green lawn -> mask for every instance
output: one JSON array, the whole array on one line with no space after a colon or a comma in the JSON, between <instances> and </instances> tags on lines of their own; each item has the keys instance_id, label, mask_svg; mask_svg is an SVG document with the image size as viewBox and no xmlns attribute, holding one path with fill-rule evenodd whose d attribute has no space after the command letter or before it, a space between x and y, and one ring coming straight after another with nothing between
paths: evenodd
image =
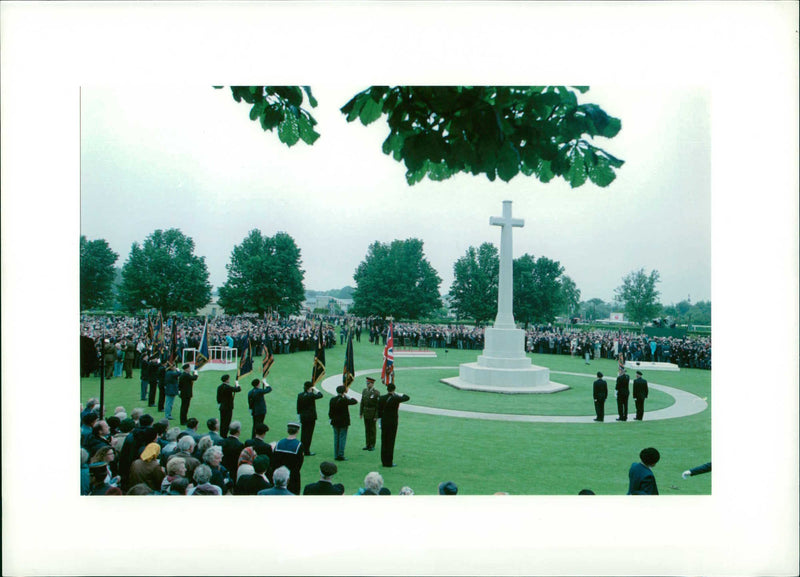
<instances>
[{"instance_id":1,"label":"green lawn","mask_svg":"<svg viewBox=\"0 0 800 577\"><path fill-rule=\"evenodd\" d=\"M380 471L393 495L405 484L419 494L435 494L439 481L452 480L458 484L460 494L485 495L498 491L534 495L575 495L581 488L590 488L600 495L620 495L627 491L627 470L642 448L654 445L663 455L654 471L662 495L711 494L711 474L682 480L681 471L711 460L711 372L683 368L680 372L649 372L644 375L650 382L682 389L706 399L710 407L700 414L669 420L636 422L599 424L523 423L478 420L401 412L395 455L396 469L382 469L378 451L363 452L364 432L355 406L350 409L354 424L349 431L346 455L349 461L340 464L336 481L344 483L347 494L354 494L369 471ZM396 358L398 392L408 393L413 404L484 412L561 415L593 415L591 384L598 369L604 373L612 391L616 360L596 360L588 366L578 357L530 354L534 364L550 367L552 380L571 386L567 392L543 395L504 395L457 390L438 381L443 377L457 375L459 362L473 362L481 351L436 350L437 358ZM311 372L313 352L277 356L268 379L275 390L267 397L268 442L284 437L286 422L295 418L295 399ZM302 484L318 479L318 462L333 459L332 431L327 421L328 393L317 404L319 415L312 448L318 455L305 459ZM218 415L214 394L223 372L202 371L196 384L190 414L201 421L200 432L205 431L205 419ZM121 404L129 411L140 405L138 371L132 380L117 378L106 381L105 402L108 411ZM383 346L355 342L355 370L380 369ZM251 425L245 394L252 376L243 381L244 392L237 396L234 418L242 421L248 435ZM341 373L345 348L338 345L326 352L328 376ZM652 390L645 410L653 410L673 404L672 396ZM99 378L81 379L81 401L99 395ZM452 366L452 370L403 371L408 367L435 367ZM613 392L606 405L607 418L615 418ZM359 393L365 382L361 376L353 387ZM176 399L174 416L178 415L180 401ZM148 409L157 420L162 414ZM578 373L585 376L565 375L558 372Z\"/></svg>"}]
</instances>

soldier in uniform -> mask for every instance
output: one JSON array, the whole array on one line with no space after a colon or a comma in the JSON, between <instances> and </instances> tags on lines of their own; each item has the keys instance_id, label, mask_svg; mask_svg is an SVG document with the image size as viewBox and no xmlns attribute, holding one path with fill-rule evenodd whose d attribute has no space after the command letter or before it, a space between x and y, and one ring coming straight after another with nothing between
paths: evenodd
<instances>
[{"instance_id":1,"label":"soldier in uniform","mask_svg":"<svg viewBox=\"0 0 800 577\"><path fill-rule=\"evenodd\" d=\"M615 420L620 421L627 421L628 415L629 385L630 379L624 368L623 368L616 380L615 395L617 399L617 402L619 417Z\"/></svg>"},{"instance_id":2,"label":"soldier in uniform","mask_svg":"<svg viewBox=\"0 0 800 577\"><path fill-rule=\"evenodd\" d=\"M198 377L197 371L191 372L189 371L190 365L187 363L182 365L183 372L180 374L179 381L179 392L181 400L180 417L180 423L182 426L187 423L189 407L193 396L193 385Z\"/></svg>"},{"instance_id":3,"label":"soldier in uniform","mask_svg":"<svg viewBox=\"0 0 800 577\"><path fill-rule=\"evenodd\" d=\"M644 402L648 395L648 384L646 380L642 378L642 371L636 371L637 378L633 382L633 386L632 395L634 399L636 412L635 419L639 421L643 420L644 406Z\"/></svg>"},{"instance_id":4,"label":"soldier in uniform","mask_svg":"<svg viewBox=\"0 0 800 577\"><path fill-rule=\"evenodd\" d=\"M301 495L301 470L304 459L303 447L301 441L297 439L297 434L300 429L300 424L295 422L291 422L287 424L287 437L277 442L274 448L271 464L275 470L284 465L289 470L290 474L287 489L296 495Z\"/></svg>"},{"instance_id":5,"label":"soldier in uniform","mask_svg":"<svg viewBox=\"0 0 800 577\"><path fill-rule=\"evenodd\" d=\"M267 383L266 379L255 379L251 382L252 387L248 394L248 404L253 420L253 424L251 438L255 437L255 427L260 423L264 423L267 412L267 408L264 396L272 391L272 387Z\"/></svg>"},{"instance_id":6,"label":"soldier in uniform","mask_svg":"<svg viewBox=\"0 0 800 577\"><path fill-rule=\"evenodd\" d=\"M381 395L374 387L375 379L368 377L366 379L366 388L363 389L359 412L360 417L364 421L366 445L363 449L371 451L375 449L377 432L377 425L376 427L378 404Z\"/></svg>"},{"instance_id":7,"label":"soldier in uniform","mask_svg":"<svg viewBox=\"0 0 800 577\"><path fill-rule=\"evenodd\" d=\"M603 378L602 372L597 372L597 379L593 384L593 395L596 413L596 418L593 420L600 422L604 421L604 406L608 393L607 383Z\"/></svg>"},{"instance_id":8,"label":"soldier in uniform","mask_svg":"<svg viewBox=\"0 0 800 577\"><path fill-rule=\"evenodd\" d=\"M124 350L123 368L124 370L126 379L132 379L134 362L136 354L136 346L132 337L128 337L127 343Z\"/></svg>"},{"instance_id":9,"label":"soldier in uniform","mask_svg":"<svg viewBox=\"0 0 800 577\"><path fill-rule=\"evenodd\" d=\"M221 383L218 387L216 397L220 413L220 434L224 439L228 434L228 430L231 422L234 405L234 394L242 390L238 382L233 387L229 383L230 376L226 374L221 376Z\"/></svg>"},{"instance_id":10,"label":"soldier in uniform","mask_svg":"<svg viewBox=\"0 0 800 577\"><path fill-rule=\"evenodd\" d=\"M296 410L301 424L301 442L306 456L312 456L315 454L310 450L317 417L316 405L316 401L324 395L314 387L311 381L304 382L304 391L298 394L296 406Z\"/></svg>"},{"instance_id":11,"label":"soldier in uniform","mask_svg":"<svg viewBox=\"0 0 800 577\"><path fill-rule=\"evenodd\" d=\"M393 459L394 449L398 424L398 416L399 404L411 400L406 394L401 395L396 393L396 388L394 383L387 383L387 394L380 397L378 407L378 417L381 421L381 460L384 467L394 467Z\"/></svg>"}]
</instances>

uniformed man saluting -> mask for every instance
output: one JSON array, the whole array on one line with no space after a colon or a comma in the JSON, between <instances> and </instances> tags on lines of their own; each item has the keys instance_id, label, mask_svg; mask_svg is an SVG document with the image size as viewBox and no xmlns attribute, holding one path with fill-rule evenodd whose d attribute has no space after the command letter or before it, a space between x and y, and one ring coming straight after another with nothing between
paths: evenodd
<instances>
[{"instance_id":1,"label":"uniformed man saluting","mask_svg":"<svg viewBox=\"0 0 800 577\"><path fill-rule=\"evenodd\" d=\"M371 451L375 449L377 432L377 417L378 405L380 394L374 387L375 379L368 377L366 379L366 387L362 392L359 413L364 422L366 441L366 446L362 449Z\"/></svg>"}]
</instances>

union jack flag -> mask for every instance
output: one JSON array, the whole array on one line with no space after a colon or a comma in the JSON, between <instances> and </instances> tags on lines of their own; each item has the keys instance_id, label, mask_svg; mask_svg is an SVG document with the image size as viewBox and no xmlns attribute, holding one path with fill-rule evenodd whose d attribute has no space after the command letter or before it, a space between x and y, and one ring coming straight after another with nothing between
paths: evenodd
<instances>
[{"instance_id":1,"label":"union jack flag","mask_svg":"<svg viewBox=\"0 0 800 577\"><path fill-rule=\"evenodd\" d=\"M390 377L393 384L394 380L393 364L394 360L393 347L393 329L391 321L390 323L389 330L386 344L383 355L384 361L381 374L381 379L384 384L390 383Z\"/></svg>"}]
</instances>

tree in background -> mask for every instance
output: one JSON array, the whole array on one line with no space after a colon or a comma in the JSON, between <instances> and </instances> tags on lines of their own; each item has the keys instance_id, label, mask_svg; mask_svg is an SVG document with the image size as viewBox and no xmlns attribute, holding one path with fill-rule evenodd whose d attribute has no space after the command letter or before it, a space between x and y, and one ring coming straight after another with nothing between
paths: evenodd
<instances>
[{"instance_id":1,"label":"tree in background","mask_svg":"<svg viewBox=\"0 0 800 577\"><path fill-rule=\"evenodd\" d=\"M579 303L579 310L585 319L590 320L604 319L609 318L611 313L613 312L611 304L605 302L599 298L591 298L593 299Z\"/></svg>"},{"instance_id":2,"label":"tree in background","mask_svg":"<svg viewBox=\"0 0 800 577\"><path fill-rule=\"evenodd\" d=\"M477 248L470 246L465 255L459 258L453 266L454 280L450 290L451 305L459 318L467 318L474 319L476 323L481 324L495 317L497 310L497 302L499 263L499 255L498 250L492 243L484 243Z\"/></svg>"},{"instance_id":3,"label":"tree in background","mask_svg":"<svg viewBox=\"0 0 800 577\"><path fill-rule=\"evenodd\" d=\"M564 304L562 310L567 316L572 317L579 314L580 306L580 300L581 292L573 280L568 275L563 275L561 281L562 289L564 297Z\"/></svg>"},{"instance_id":4,"label":"tree in background","mask_svg":"<svg viewBox=\"0 0 800 577\"><path fill-rule=\"evenodd\" d=\"M365 258L359 265L353 277L356 282L356 288L353 296L354 302L352 312L360 316L376 315L381 317L392 316L397 319L418 319L423 318L442 306L439 290L441 279L425 257L423 251L423 242L415 238L404 240L395 240L388 244L376 242L371 245Z\"/></svg>"},{"instance_id":5,"label":"tree in background","mask_svg":"<svg viewBox=\"0 0 800 577\"><path fill-rule=\"evenodd\" d=\"M558 262L542 256L536 259L531 255L525 254L514 260L514 312L515 320L526 325L530 323L541 324L551 322L569 304L574 302L576 293L578 300L580 293L570 278L564 274L564 267Z\"/></svg>"},{"instance_id":6,"label":"tree in background","mask_svg":"<svg viewBox=\"0 0 800 577\"><path fill-rule=\"evenodd\" d=\"M660 281L659 271L653 270L648 276L643 269L631 272L623 278L623 283L615 291L615 295L618 301L624 305L626 314L630 321L639 324L642 328L645 323L656 317L662 308L659 299L660 294L655 285Z\"/></svg>"},{"instance_id":7,"label":"tree in background","mask_svg":"<svg viewBox=\"0 0 800 577\"><path fill-rule=\"evenodd\" d=\"M264 313L268 311L276 310L283 314L291 314L299 312L304 296L304 272L301 267L301 252L292 237L284 232L279 232L273 237L264 236L259 230L253 229L240 245L235 246L231 254L230 262L226 267L228 274L227 282L219 289L219 304L227 313L236 314L247 312Z\"/></svg>"},{"instance_id":8,"label":"tree in background","mask_svg":"<svg viewBox=\"0 0 800 577\"><path fill-rule=\"evenodd\" d=\"M208 280L209 276L204 257L194 256L194 241L175 228L164 231L159 229L147 237L141 247L138 242L133 243L129 257L122 270L122 283L120 289L120 301L125 308L132 312L146 308L157 308L164 316L171 312L193 312L210 302L211 286Z\"/></svg>"},{"instance_id":9,"label":"tree in background","mask_svg":"<svg viewBox=\"0 0 800 577\"><path fill-rule=\"evenodd\" d=\"M686 324L711 325L711 301L699 301L694 304L687 300L683 300L676 304L665 307L663 311L664 315L671 318L675 322L681 324Z\"/></svg>"},{"instance_id":10,"label":"tree in background","mask_svg":"<svg viewBox=\"0 0 800 577\"><path fill-rule=\"evenodd\" d=\"M88 240L83 234L80 238L80 309L85 310L110 306L113 296L112 288L115 277L115 270L114 265L118 258L118 254L112 251L105 239Z\"/></svg>"},{"instance_id":11,"label":"tree in background","mask_svg":"<svg viewBox=\"0 0 800 577\"><path fill-rule=\"evenodd\" d=\"M578 104L577 92L586 93L590 87L541 86L537 87L494 86L373 86L357 94L341 108L349 123L357 119L366 126L385 114L390 131L382 147L384 153L405 164L407 181L411 186L426 177L435 181L444 180L457 173L484 174L491 182L498 178L507 182L517 175L534 176L545 184L558 175L574 188L584 184L587 178L600 187L608 186L616 177L615 172L624 162L590 143L587 138L616 136L622 126L620 120L610 116L595 104ZM304 107L304 93L313 108L318 105L308 87L235 86L230 88L235 101L251 104L250 119L259 122L265 131L277 127L279 139L290 147L300 139L311 145L320 135L314 130L317 121Z\"/></svg>"}]
</instances>

